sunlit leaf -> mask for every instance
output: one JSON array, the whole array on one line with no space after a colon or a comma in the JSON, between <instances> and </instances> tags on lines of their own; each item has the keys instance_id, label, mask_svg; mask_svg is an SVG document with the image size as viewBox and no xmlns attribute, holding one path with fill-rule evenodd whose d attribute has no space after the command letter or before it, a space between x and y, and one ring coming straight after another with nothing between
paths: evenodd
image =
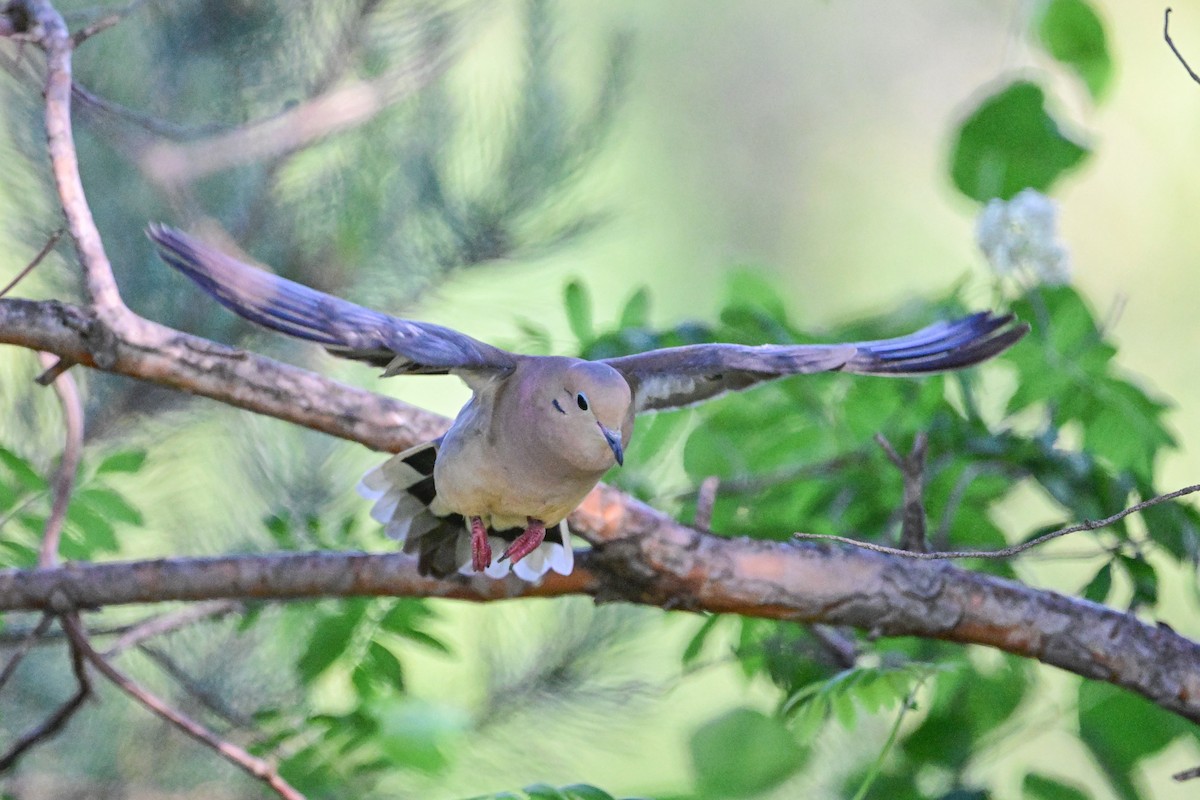
<instances>
[{"instance_id":1,"label":"sunlit leaf","mask_svg":"<svg viewBox=\"0 0 1200 800\"><path fill-rule=\"evenodd\" d=\"M305 683L311 682L337 660L347 649L366 608L366 602L362 600L352 600L344 603L339 610L321 617L314 627L308 639L307 645L297 660L296 665L300 679Z\"/></svg>"},{"instance_id":2,"label":"sunlit leaf","mask_svg":"<svg viewBox=\"0 0 1200 800\"><path fill-rule=\"evenodd\" d=\"M968 197L981 201L997 198L1009 199L1026 187L1047 191L1064 173L1079 165L1090 151L1063 132L1057 120L1046 110L1044 90L1032 83L1019 80L985 99L962 123L955 141L951 158L951 173L955 186Z\"/></svg>"},{"instance_id":3,"label":"sunlit leaf","mask_svg":"<svg viewBox=\"0 0 1200 800\"><path fill-rule=\"evenodd\" d=\"M1112 77L1113 67L1108 50L1103 22L1090 4L1084 0L1048 0L1035 24L1038 38L1049 54L1075 72L1088 88L1093 100L1098 101L1103 97Z\"/></svg>"},{"instance_id":4,"label":"sunlit leaf","mask_svg":"<svg viewBox=\"0 0 1200 800\"><path fill-rule=\"evenodd\" d=\"M18 482L28 490L36 492L45 491L48 487L47 481L43 478L31 467L29 463L6 448L0 446L0 464L4 465Z\"/></svg>"},{"instance_id":5,"label":"sunlit leaf","mask_svg":"<svg viewBox=\"0 0 1200 800\"><path fill-rule=\"evenodd\" d=\"M116 473L133 473L139 471L146 461L147 453L143 450L124 450L112 454L104 458L96 469L97 474Z\"/></svg>"},{"instance_id":6,"label":"sunlit leaf","mask_svg":"<svg viewBox=\"0 0 1200 800\"><path fill-rule=\"evenodd\" d=\"M640 286L630 297L623 310L618 324L620 328L645 328L649 323L649 314L650 298L648 289Z\"/></svg>"},{"instance_id":7,"label":"sunlit leaf","mask_svg":"<svg viewBox=\"0 0 1200 800\"><path fill-rule=\"evenodd\" d=\"M585 286L578 281L572 281L565 287L565 299L568 323L573 333L580 343L586 344L591 341L595 336L592 318L592 309L590 297Z\"/></svg>"}]
</instances>

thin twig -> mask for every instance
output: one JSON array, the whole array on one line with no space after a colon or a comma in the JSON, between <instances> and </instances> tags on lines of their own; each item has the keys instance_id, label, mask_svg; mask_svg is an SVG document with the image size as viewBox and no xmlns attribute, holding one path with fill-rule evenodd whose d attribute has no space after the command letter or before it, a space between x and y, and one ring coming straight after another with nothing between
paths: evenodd
<instances>
[{"instance_id":1,"label":"thin twig","mask_svg":"<svg viewBox=\"0 0 1200 800\"><path fill-rule=\"evenodd\" d=\"M386 109L422 90L442 74L448 61L446 43L441 44L413 56L409 61L377 78L343 84L276 115L201 141L186 144L160 143L147 148L139 160L143 172L162 187L172 189L188 184L211 174L242 165L282 157L337 133L363 125Z\"/></svg>"},{"instance_id":2,"label":"thin twig","mask_svg":"<svg viewBox=\"0 0 1200 800\"><path fill-rule=\"evenodd\" d=\"M206 688L193 676L164 651L147 643L141 643L137 649L161 668L169 677L173 679L184 692L217 717L231 726L257 733L255 721L228 705L220 693Z\"/></svg>"},{"instance_id":3,"label":"thin twig","mask_svg":"<svg viewBox=\"0 0 1200 800\"><path fill-rule=\"evenodd\" d=\"M36 642L42 638L48 630L53 621L53 616L48 612L43 614L37 626L27 632L22 638L16 650L11 657L0 674L0 690L9 681L20 663L32 648Z\"/></svg>"},{"instance_id":4,"label":"thin twig","mask_svg":"<svg viewBox=\"0 0 1200 800\"><path fill-rule=\"evenodd\" d=\"M4 515L0 517L0 531L15 517L33 503L44 496L45 492L39 491L28 496L19 503L13 507Z\"/></svg>"},{"instance_id":5,"label":"thin twig","mask_svg":"<svg viewBox=\"0 0 1200 800\"><path fill-rule=\"evenodd\" d=\"M88 39L118 24L124 18L119 14L110 14L103 17L75 32L72 36L72 46L77 49L80 45Z\"/></svg>"},{"instance_id":6,"label":"thin twig","mask_svg":"<svg viewBox=\"0 0 1200 800\"><path fill-rule=\"evenodd\" d=\"M49 386L55 383L59 376L63 375L72 367L80 362L70 358L55 358L50 362L43 362L49 364L43 373L34 378L34 382L41 386Z\"/></svg>"},{"instance_id":7,"label":"thin twig","mask_svg":"<svg viewBox=\"0 0 1200 800\"><path fill-rule=\"evenodd\" d=\"M239 611L243 607L240 602L233 600L216 600L195 603L173 611L153 616L132 626L128 626L120 631L119 638L111 644L104 654L105 658L111 658L150 639L188 627L201 621ZM94 631L92 637L98 634Z\"/></svg>"},{"instance_id":8,"label":"thin twig","mask_svg":"<svg viewBox=\"0 0 1200 800\"><path fill-rule=\"evenodd\" d=\"M64 229L60 228L49 237L49 238L42 248L29 264L21 270L15 278L2 289L0 289L0 297L4 296L37 267L40 263L53 248L64 233Z\"/></svg>"},{"instance_id":9,"label":"thin twig","mask_svg":"<svg viewBox=\"0 0 1200 800\"><path fill-rule=\"evenodd\" d=\"M857 664L858 648L853 638L845 635L834 626L821 624L813 624L808 626L809 631L825 651L830 655L837 666L843 669L850 669Z\"/></svg>"},{"instance_id":10,"label":"thin twig","mask_svg":"<svg viewBox=\"0 0 1200 800\"><path fill-rule=\"evenodd\" d=\"M57 564L59 544L83 448L83 409L76 382L68 372L56 377L53 386L62 406L65 430L65 443L62 458L52 483L52 506L44 527L38 562L40 567L52 567ZM48 367L58 359L48 353L39 352L38 357L44 366Z\"/></svg>"},{"instance_id":11,"label":"thin twig","mask_svg":"<svg viewBox=\"0 0 1200 800\"><path fill-rule=\"evenodd\" d=\"M78 647L71 645L72 666L78 685L75 694L39 725L27 732L6 752L0 758L0 774L12 768L25 752L37 744L54 736L62 729L91 693L91 685L84 664L83 655ZM78 624L78 616L73 612L62 618L62 625Z\"/></svg>"},{"instance_id":12,"label":"thin twig","mask_svg":"<svg viewBox=\"0 0 1200 800\"><path fill-rule=\"evenodd\" d=\"M1195 779L1200 777L1200 765L1174 774L1172 777L1174 781L1182 782Z\"/></svg>"},{"instance_id":13,"label":"thin twig","mask_svg":"<svg viewBox=\"0 0 1200 800\"><path fill-rule=\"evenodd\" d=\"M939 560L965 558L1000 559L1013 556L1049 541L1075 532L1097 530L1108 526L1128 516L1160 503L1200 491L1200 483L1146 500L1102 520L1090 520L1045 534L1025 543L993 551L940 551L920 553L862 541L840 536L797 532L792 535L795 540L820 540L849 544L862 549L919 560Z\"/></svg>"},{"instance_id":14,"label":"thin twig","mask_svg":"<svg viewBox=\"0 0 1200 800\"><path fill-rule=\"evenodd\" d=\"M193 738L211 748L224 758L267 785L285 800L305 800L304 796L282 778L274 766L234 744L223 739L215 733L151 693L124 673L93 648L77 618L68 616L63 618L63 625L76 647L93 667L137 702Z\"/></svg>"},{"instance_id":15,"label":"thin twig","mask_svg":"<svg viewBox=\"0 0 1200 800\"><path fill-rule=\"evenodd\" d=\"M716 476L709 476L702 481L698 491L694 519L694 527L705 532L711 532L711 523L717 494L720 484L720 479Z\"/></svg>"},{"instance_id":16,"label":"thin twig","mask_svg":"<svg viewBox=\"0 0 1200 800\"><path fill-rule=\"evenodd\" d=\"M928 442L927 436L922 432L916 435L912 449L908 456L901 456L882 433L876 433L875 440L900 472L903 480L903 499L900 547L906 550L916 552L925 552L929 550L926 537L926 517L923 497L925 461Z\"/></svg>"},{"instance_id":17,"label":"thin twig","mask_svg":"<svg viewBox=\"0 0 1200 800\"><path fill-rule=\"evenodd\" d=\"M1172 9L1167 7L1164 14L1164 18L1163 35L1166 42L1193 81L1200 84L1200 76L1190 66L1187 61L1178 49L1172 39L1169 32L1169 22Z\"/></svg>"}]
</instances>

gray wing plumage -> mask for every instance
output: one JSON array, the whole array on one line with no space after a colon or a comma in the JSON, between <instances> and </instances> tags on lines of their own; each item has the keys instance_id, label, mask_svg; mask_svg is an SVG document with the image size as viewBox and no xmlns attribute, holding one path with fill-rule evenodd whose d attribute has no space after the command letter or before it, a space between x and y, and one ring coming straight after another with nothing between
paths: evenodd
<instances>
[{"instance_id":1,"label":"gray wing plumage","mask_svg":"<svg viewBox=\"0 0 1200 800\"><path fill-rule=\"evenodd\" d=\"M789 375L833 371L872 375L920 375L972 366L1009 348L1028 332L1029 325L1016 322L1014 316L980 312L960 319L936 323L909 335L893 339L830 345L763 345L707 344L669 348L605 360L624 375L632 388L637 412L684 407L723 394Z\"/></svg>"},{"instance_id":2,"label":"gray wing plumage","mask_svg":"<svg viewBox=\"0 0 1200 800\"><path fill-rule=\"evenodd\" d=\"M514 367L518 356L443 326L397 318L312 289L241 262L177 230L161 225L150 225L148 235L157 246L160 256L170 265L186 275L220 303L250 321L282 333L321 344L333 354L386 368L384 375L509 371Z\"/></svg>"}]
</instances>

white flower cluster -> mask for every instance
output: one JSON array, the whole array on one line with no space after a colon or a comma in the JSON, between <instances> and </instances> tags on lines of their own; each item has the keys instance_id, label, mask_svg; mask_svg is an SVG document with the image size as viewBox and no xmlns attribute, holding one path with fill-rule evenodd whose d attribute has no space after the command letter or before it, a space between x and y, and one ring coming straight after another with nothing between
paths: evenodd
<instances>
[{"instance_id":1,"label":"white flower cluster","mask_svg":"<svg viewBox=\"0 0 1200 800\"><path fill-rule=\"evenodd\" d=\"M1070 277L1069 251L1057 237L1058 204L1036 190L1024 189L1009 201L997 199L990 200L978 218L976 233L977 243L995 272L1001 276L1014 275L1030 277L1039 283L1057 285L1067 283Z\"/></svg>"}]
</instances>

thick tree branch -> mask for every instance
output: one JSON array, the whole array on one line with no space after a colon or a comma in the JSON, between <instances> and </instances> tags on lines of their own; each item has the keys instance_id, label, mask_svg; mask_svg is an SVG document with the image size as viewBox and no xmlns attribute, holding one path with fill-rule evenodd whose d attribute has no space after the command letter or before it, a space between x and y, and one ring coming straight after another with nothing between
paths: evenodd
<instances>
[{"instance_id":1,"label":"thick tree branch","mask_svg":"<svg viewBox=\"0 0 1200 800\"><path fill-rule=\"evenodd\" d=\"M1200 646L1166 628L1150 625L1113 609L938 562L910 560L853 549L752 540L730 540L700 533L610 488L600 488L572 519L596 544L570 576L552 575L540 586L475 579L436 580L417 575L414 561L406 555L326 552L102 564L74 564L51 570L0 572L0 610L66 609L169 600L270 599L396 595L482 600L585 593L603 601L622 600L671 608L698 609L870 629L886 636L917 636L990 646L1134 690L1165 708L1200 723Z\"/></svg>"}]
</instances>

